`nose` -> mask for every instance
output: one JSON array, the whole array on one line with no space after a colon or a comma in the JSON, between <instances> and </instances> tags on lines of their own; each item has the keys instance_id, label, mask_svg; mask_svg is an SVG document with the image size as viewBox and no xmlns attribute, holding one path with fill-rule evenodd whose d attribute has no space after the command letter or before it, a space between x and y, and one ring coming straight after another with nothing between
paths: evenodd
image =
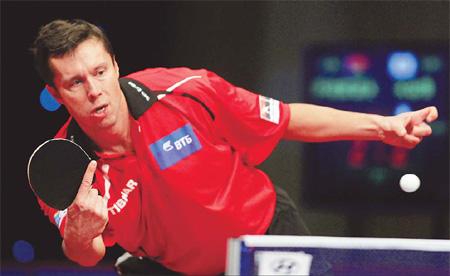
<instances>
[{"instance_id":1,"label":"nose","mask_svg":"<svg viewBox=\"0 0 450 276\"><path fill-rule=\"evenodd\" d=\"M102 92L101 91L101 87L99 83L94 79L88 79L86 82L86 88L87 94L89 99L92 100L96 99Z\"/></svg>"}]
</instances>

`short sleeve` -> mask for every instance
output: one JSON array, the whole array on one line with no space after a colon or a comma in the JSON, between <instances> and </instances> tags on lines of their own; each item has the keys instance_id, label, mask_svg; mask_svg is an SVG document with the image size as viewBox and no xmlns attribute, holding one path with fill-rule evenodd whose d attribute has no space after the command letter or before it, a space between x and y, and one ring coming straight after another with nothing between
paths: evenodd
<instances>
[{"instance_id":1,"label":"short sleeve","mask_svg":"<svg viewBox=\"0 0 450 276\"><path fill-rule=\"evenodd\" d=\"M277 100L254 93L242 88L233 85L214 73L208 71L207 78L213 94L216 101L215 105L216 123L217 128L223 136L234 148L242 153L246 162L251 165L256 165L262 162L268 157L284 135L290 118L289 105Z\"/></svg>"}]
</instances>

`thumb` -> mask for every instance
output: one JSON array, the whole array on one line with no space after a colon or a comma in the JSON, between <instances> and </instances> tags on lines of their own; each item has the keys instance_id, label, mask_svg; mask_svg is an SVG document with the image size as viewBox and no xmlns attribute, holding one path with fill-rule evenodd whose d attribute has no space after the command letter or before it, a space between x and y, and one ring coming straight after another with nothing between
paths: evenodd
<instances>
[{"instance_id":1,"label":"thumb","mask_svg":"<svg viewBox=\"0 0 450 276\"><path fill-rule=\"evenodd\" d=\"M86 171L84 175L78 191L77 197L80 196L87 194L91 189L91 187L96 168L97 166L97 162L94 160L92 160L88 165Z\"/></svg>"},{"instance_id":2,"label":"thumb","mask_svg":"<svg viewBox=\"0 0 450 276\"><path fill-rule=\"evenodd\" d=\"M399 116L395 116L390 126L391 130L392 131L398 136L402 137L407 134L407 129L405 128L409 125L411 118L410 116L403 116L405 117Z\"/></svg>"},{"instance_id":3,"label":"thumb","mask_svg":"<svg viewBox=\"0 0 450 276\"><path fill-rule=\"evenodd\" d=\"M398 125L394 125L393 128L394 131L397 136L402 137L406 135L407 134L407 130L406 129L403 125L397 124Z\"/></svg>"}]
</instances>

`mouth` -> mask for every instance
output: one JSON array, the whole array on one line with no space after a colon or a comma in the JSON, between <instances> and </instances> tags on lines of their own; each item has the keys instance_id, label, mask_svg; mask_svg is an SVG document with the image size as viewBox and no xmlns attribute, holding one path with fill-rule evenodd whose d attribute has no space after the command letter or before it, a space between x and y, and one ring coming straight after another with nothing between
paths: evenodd
<instances>
[{"instance_id":1,"label":"mouth","mask_svg":"<svg viewBox=\"0 0 450 276\"><path fill-rule=\"evenodd\" d=\"M95 116L101 116L105 114L106 110L108 105L106 104L102 105L101 105L93 109L92 114Z\"/></svg>"}]
</instances>

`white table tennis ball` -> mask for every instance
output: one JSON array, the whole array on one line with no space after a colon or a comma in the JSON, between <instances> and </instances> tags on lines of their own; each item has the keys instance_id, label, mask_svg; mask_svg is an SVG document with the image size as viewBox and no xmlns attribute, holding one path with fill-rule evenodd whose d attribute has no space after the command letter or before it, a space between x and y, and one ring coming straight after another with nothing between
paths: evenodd
<instances>
[{"instance_id":1,"label":"white table tennis ball","mask_svg":"<svg viewBox=\"0 0 450 276\"><path fill-rule=\"evenodd\" d=\"M421 182L419 178L414 174L406 174L402 176L400 180L400 186L403 191L408 193L415 192L420 186Z\"/></svg>"}]
</instances>

